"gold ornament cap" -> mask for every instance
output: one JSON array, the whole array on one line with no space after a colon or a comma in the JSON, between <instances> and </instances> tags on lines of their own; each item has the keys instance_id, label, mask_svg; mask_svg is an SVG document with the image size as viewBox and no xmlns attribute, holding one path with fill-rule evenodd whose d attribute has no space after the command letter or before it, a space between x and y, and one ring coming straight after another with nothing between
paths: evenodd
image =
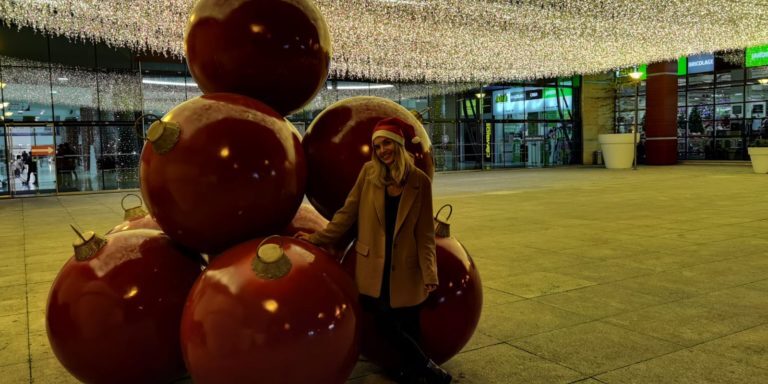
<instances>
[{"instance_id":1,"label":"gold ornament cap","mask_svg":"<svg viewBox=\"0 0 768 384\"><path fill-rule=\"evenodd\" d=\"M152 145L154 151L161 155L170 152L179 140L180 134L180 125L175 122L167 122L159 120L151 124L147 132L147 136L146 137Z\"/></svg>"},{"instance_id":2,"label":"gold ornament cap","mask_svg":"<svg viewBox=\"0 0 768 384\"><path fill-rule=\"evenodd\" d=\"M283 250L281 245L272 243L265 245L263 241L258 248L256 257L253 258L252 267L255 274L259 277L266 280L275 280L281 278L289 273L292 267L291 262Z\"/></svg>"},{"instance_id":3,"label":"gold ornament cap","mask_svg":"<svg viewBox=\"0 0 768 384\"><path fill-rule=\"evenodd\" d=\"M82 233L73 227L79 238L73 242L74 255L76 260L81 261L85 261L90 259L95 256L98 252L107 242L106 238L98 235L92 231L87 231Z\"/></svg>"},{"instance_id":4,"label":"gold ornament cap","mask_svg":"<svg viewBox=\"0 0 768 384\"><path fill-rule=\"evenodd\" d=\"M121 201L121 206L124 211L124 220L129 221L141 218L149 214L147 210L143 206L143 200L138 195L132 194L126 194ZM138 199L139 203L137 206L126 208L125 201L129 197L134 197Z\"/></svg>"}]
</instances>

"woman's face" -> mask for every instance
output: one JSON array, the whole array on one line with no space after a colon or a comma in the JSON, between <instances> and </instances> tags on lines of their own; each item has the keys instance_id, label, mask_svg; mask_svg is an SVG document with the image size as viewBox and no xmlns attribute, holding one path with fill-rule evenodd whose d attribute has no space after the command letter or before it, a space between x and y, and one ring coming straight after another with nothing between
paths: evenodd
<instances>
[{"instance_id":1,"label":"woman's face","mask_svg":"<svg viewBox=\"0 0 768 384\"><path fill-rule=\"evenodd\" d=\"M387 166L391 166L394 162L395 158L395 147L397 144L392 140L386 137L381 136L374 139L373 142L374 151L378 159Z\"/></svg>"}]
</instances>

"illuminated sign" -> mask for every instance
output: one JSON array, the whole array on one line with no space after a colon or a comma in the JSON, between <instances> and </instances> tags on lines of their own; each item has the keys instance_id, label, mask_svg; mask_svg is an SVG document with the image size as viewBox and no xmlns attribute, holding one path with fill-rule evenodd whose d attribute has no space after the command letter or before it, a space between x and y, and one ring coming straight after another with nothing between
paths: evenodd
<instances>
[{"instance_id":1,"label":"illuminated sign","mask_svg":"<svg viewBox=\"0 0 768 384\"><path fill-rule=\"evenodd\" d=\"M492 135L492 124L490 123L486 123L485 126L485 155L486 159L490 160L492 157L491 147Z\"/></svg>"},{"instance_id":2,"label":"illuminated sign","mask_svg":"<svg viewBox=\"0 0 768 384\"><path fill-rule=\"evenodd\" d=\"M762 46L752 47L746 49L745 67L751 67L764 66L768 65L768 45L764 45Z\"/></svg>"},{"instance_id":3,"label":"illuminated sign","mask_svg":"<svg viewBox=\"0 0 768 384\"><path fill-rule=\"evenodd\" d=\"M714 55L710 53L711 54L704 54L689 56L687 62L687 69L689 74L708 72L714 71Z\"/></svg>"}]
</instances>

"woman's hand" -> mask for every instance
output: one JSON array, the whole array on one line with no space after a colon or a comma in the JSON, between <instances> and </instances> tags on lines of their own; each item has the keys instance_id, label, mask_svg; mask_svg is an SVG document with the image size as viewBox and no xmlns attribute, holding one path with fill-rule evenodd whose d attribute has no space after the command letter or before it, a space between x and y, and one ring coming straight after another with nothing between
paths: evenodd
<instances>
[{"instance_id":1,"label":"woman's hand","mask_svg":"<svg viewBox=\"0 0 768 384\"><path fill-rule=\"evenodd\" d=\"M430 293L436 290L438 286L437 284L426 284L425 287L427 291L428 292Z\"/></svg>"},{"instance_id":2,"label":"woman's hand","mask_svg":"<svg viewBox=\"0 0 768 384\"><path fill-rule=\"evenodd\" d=\"M307 241L309 242L309 240L310 234L306 232L302 231L299 231L292 237Z\"/></svg>"}]
</instances>

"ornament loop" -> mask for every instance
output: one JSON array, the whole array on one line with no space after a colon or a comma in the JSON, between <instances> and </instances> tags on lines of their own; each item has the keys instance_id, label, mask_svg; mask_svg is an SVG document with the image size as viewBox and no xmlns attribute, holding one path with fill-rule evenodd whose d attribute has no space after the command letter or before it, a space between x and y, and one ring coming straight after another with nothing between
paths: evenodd
<instances>
[{"instance_id":1,"label":"ornament loop","mask_svg":"<svg viewBox=\"0 0 768 384\"><path fill-rule=\"evenodd\" d=\"M148 214L147 210L143 208L143 201L141 197L135 194L129 193L124 196L121 200L121 206L124 212L124 220L131 220L143 217ZM126 209L125 202L128 197L135 197L138 201L139 204Z\"/></svg>"},{"instance_id":2,"label":"ornament loop","mask_svg":"<svg viewBox=\"0 0 768 384\"><path fill-rule=\"evenodd\" d=\"M146 118L152 118L152 122L160 120L160 117L154 114L142 114L139 118L135 120L133 127L138 137L144 140L148 140L144 133L143 127L143 123Z\"/></svg>"},{"instance_id":3,"label":"ornament loop","mask_svg":"<svg viewBox=\"0 0 768 384\"><path fill-rule=\"evenodd\" d=\"M446 204L440 208L437 212L434 218L435 224L435 233L436 237L450 237L450 226L448 222L452 214L452 205ZM447 216L444 221L438 218L443 209L447 208L445 207L449 208L449 212Z\"/></svg>"}]
</instances>

